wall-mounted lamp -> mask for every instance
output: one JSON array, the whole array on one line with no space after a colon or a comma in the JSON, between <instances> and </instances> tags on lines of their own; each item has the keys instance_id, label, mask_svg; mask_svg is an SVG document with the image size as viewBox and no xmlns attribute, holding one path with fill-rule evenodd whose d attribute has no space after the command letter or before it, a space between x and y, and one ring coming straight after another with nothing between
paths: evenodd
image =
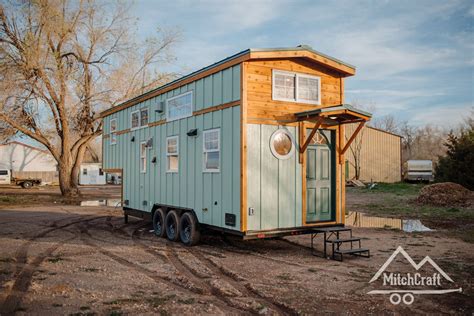
<instances>
[{"instance_id":1,"label":"wall-mounted lamp","mask_svg":"<svg viewBox=\"0 0 474 316\"><path fill-rule=\"evenodd\" d=\"M165 101L160 101L159 103L158 101L157 108L156 107L155 112L159 113L163 113L165 104Z\"/></svg>"},{"instance_id":2,"label":"wall-mounted lamp","mask_svg":"<svg viewBox=\"0 0 474 316\"><path fill-rule=\"evenodd\" d=\"M146 143L146 147L148 148L152 148L153 146L153 138L149 138Z\"/></svg>"},{"instance_id":3,"label":"wall-mounted lamp","mask_svg":"<svg viewBox=\"0 0 474 316\"><path fill-rule=\"evenodd\" d=\"M152 163L156 163L157 160L156 157L153 157L151 161Z\"/></svg>"},{"instance_id":4,"label":"wall-mounted lamp","mask_svg":"<svg viewBox=\"0 0 474 316\"><path fill-rule=\"evenodd\" d=\"M132 136L131 141L132 142L136 141L135 140L135 136Z\"/></svg>"},{"instance_id":5,"label":"wall-mounted lamp","mask_svg":"<svg viewBox=\"0 0 474 316\"><path fill-rule=\"evenodd\" d=\"M197 136L197 134L198 130L196 129L192 129L188 131L187 134L189 136Z\"/></svg>"}]
</instances>

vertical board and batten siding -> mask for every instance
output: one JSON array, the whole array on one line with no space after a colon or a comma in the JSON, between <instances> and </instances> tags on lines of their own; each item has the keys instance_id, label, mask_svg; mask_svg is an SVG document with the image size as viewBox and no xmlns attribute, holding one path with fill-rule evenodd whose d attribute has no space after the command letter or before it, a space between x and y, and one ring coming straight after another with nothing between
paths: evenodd
<instances>
[{"instance_id":1,"label":"vertical board and batten siding","mask_svg":"<svg viewBox=\"0 0 474 316\"><path fill-rule=\"evenodd\" d=\"M301 165L298 161L298 155L296 151L290 159L281 160L273 156L270 147L270 137L279 127L274 125L254 124L247 124L247 135L248 139L247 148L247 208L254 208L254 215L248 216L247 229L251 231L302 226L302 174ZM292 134L295 140L299 139L297 129L289 126L285 128Z\"/></svg>"},{"instance_id":2,"label":"vertical board and batten siding","mask_svg":"<svg viewBox=\"0 0 474 316\"><path fill-rule=\"evenodd\" d=\"M165 123L160 125L133 130L117 136L117 145L110 145L110 137L104 139L104 169L123 169L124 199L129 200L129 208L150 212L153 204L158 203L194 209L200 223L208 224L231 229L239 229L240 213L240 105L224 109ZM150 123L165 119L165 112L159 113L154 111L159 102L189 91L193 91L193 112L234 101L240 100L240 64L223 70L132 106L104 118L104 134L110 134L110 120L117 118L118 131L130 129L130 115L134 111L148 106ZM203 173L203 142L202 131L220 127L220 173ZM179 135L179 173L166 173L167 162L166 153L166 137ZM140 143L149 139L153 137L153 147L147 150L147 173L140 173ZM225 226L224 213L236 214L236 227ZM198 136L190 137L185 133L194 128L198 128ZM157 160L156 164L151 162L154 156ZM131 142L131 137L135 137L135 141ZM145 200L148 205L142 205Z\"/></svg>"},{"instance_id":3,"label":"vertical board and batten siding","mask_svg":"<svg viewBox=\"0 0 474 316\"><path fill-rule=\"evenodd\" d=\"M350 148L346 152L345 157L349 164L348 168L349 172L347 178L351 179L355 177L354 158L351 149L361 140L360 180L391 183L401 181L401 137L390 133L369 127L364 127L360 134L356 138ZM357 127L357 124L348 124L346 127L346 138L350 137Z\"/></svg>"}]
</instances>

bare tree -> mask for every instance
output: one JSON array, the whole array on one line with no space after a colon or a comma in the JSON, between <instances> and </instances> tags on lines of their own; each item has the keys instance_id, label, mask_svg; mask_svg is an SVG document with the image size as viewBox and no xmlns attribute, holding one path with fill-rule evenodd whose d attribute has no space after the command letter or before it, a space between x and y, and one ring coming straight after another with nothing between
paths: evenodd
<instances>
[{"instance_id":1,"label":"bare tree","mask_svg":"<svg viewBox=\"0 0 474 316\"><path fill-rule=\"evenodd\" d=\"M390 114L382 116L376 117L370 122L370 126L386 131L392 133L398 133L400 124L397 120L394 115Z\"/></svg>"},{"instance_id":2,"label":"bare tree","mask_svg":"<svg viewBox=\"0 0 474 316\"><path fill-rule=\"evenodd\" d=\"M119 3L107 6L90 1L45 0L35 1L18 1L0 5L0 92L0 120L16 131L36 140L47 148L58 163L60 186L63 195L76 195L80 166L86 150L92 140L102 133L102 127L99 112L163 82L169 79L168 75L160 75L155 65L168 61L172 58L169 49L176 39L177 33L158 31L159 38L149 39L144 44L136 42L128 7Z\"/></svg>"},{"instance_id":3,"label":"bare tree","mask_svg":"<svg viewBox=\"0 0 474 316\"><path fill-rule=\"evenodd\" d=\"M361 156L363 140L364 129L363 128L355 138L352 143L349 147L353 160L353 161L348 160L349 162L354 168L355 173L354 176L355 179L358 180L360 179L361 171ZM348 136L346 134L346 141L348 140Z\"/></svg>"}]
</instances>

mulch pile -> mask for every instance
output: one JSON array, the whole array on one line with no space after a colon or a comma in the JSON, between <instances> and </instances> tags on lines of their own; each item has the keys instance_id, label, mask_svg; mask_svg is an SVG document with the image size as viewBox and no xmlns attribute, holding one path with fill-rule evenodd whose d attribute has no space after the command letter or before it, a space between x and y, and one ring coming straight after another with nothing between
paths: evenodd
<instances>
[{"instance_id":1,"label":"mulch pile","mask_svg":"<svg viewBox=\"0 0 474 316\"><path fill-rule=\"evenodd\" d=\"M450 182L446 182L426 186L422 188L419 195L416 200L419 204L438 206L470 206L471 195L473 192L458 184Z\"/></svg>"}]
</instances>

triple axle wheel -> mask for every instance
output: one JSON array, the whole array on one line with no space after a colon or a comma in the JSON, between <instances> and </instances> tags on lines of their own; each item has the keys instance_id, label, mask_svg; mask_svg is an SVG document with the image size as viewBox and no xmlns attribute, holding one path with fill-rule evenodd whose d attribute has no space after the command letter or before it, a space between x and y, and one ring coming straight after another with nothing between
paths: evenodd
<instances>
[{"instance_id":1,"label":"triple axle wheel","mask_svg":"<svg viewBox=\"0 0 474 316\"><path fill-rule=\"evenodd\" d=\"M155 234L159 237L166 237L171 241L176 241L180 240L184 245L191 246L196 244L200 238L200 234L197 220L192 212L185 212L181 214L174 210L172 210L166 213L161 209L157 209L154 214L153 219L153 227Z\"/></svg>"}]
</instances>

